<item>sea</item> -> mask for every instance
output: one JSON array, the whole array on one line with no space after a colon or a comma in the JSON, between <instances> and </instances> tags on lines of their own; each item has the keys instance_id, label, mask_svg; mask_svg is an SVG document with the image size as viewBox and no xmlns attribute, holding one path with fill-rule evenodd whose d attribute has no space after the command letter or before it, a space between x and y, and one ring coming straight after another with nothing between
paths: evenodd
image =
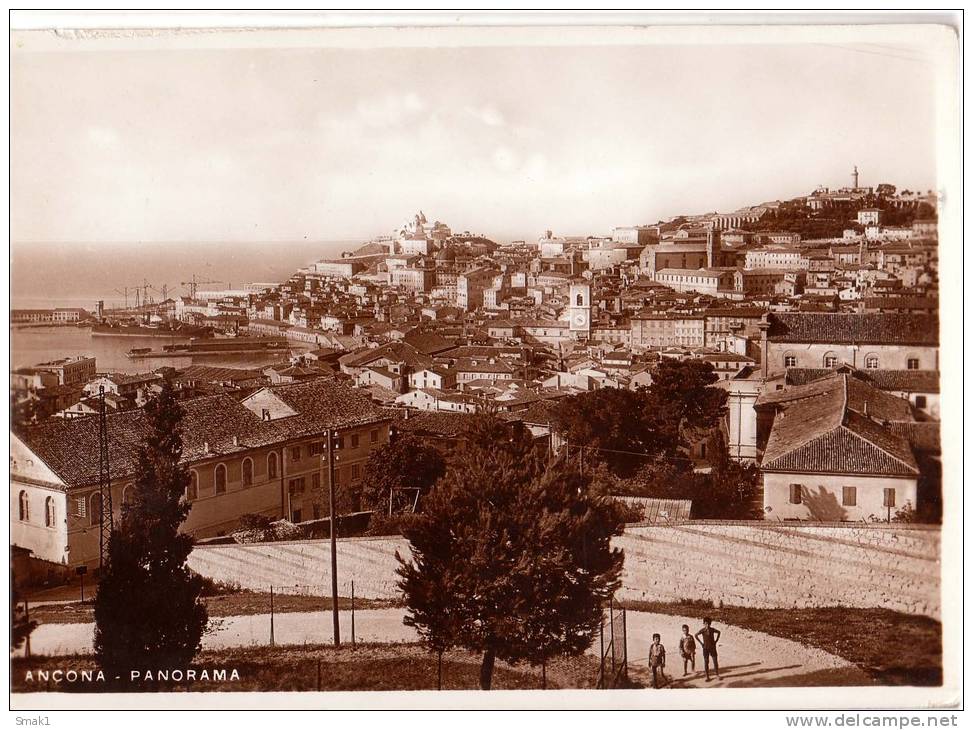
<instances>
[{"instance_id":1,"label":"sea","mask_svg":"<svg viewBox=\"0 0 973 730\"><path fill-rule=\"evenodd\" d=\"M184 283L192 280L212 282L198 285L200 289L242 288L250 282L283 282L297 270L323 258L333 258L364 243L364 239L332 241L199 242L143 243L14 243L11 247L11 308L81 307L93 313L96 301L103 300L107 309L134 303L134 287L148 284L150 297L161 301L163 287L171 298L186 294ZM144 373L163 366L182 368L194 363L247 369L265 366L287 359L282 355L247 354L194 357L131 359L126 356L130 349L146 347L158 350L164 345L188 340L152 337L92 336L90 328L69 326L10 328L10 369L14 369L71 356L94 355L98 372ZM295 342L294 351L307 348Z\"/></svg>"}]
</instances>

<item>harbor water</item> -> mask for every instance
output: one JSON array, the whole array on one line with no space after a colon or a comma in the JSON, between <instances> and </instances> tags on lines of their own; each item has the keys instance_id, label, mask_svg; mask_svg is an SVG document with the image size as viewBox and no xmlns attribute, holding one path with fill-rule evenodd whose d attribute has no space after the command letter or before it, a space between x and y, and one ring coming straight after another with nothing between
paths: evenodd
<instances>
[{"instance_id":1,"label":"harbor water","mask_svg":"<svg viewBox=\"0 0 973 730\"><path fill-rule=\"evenodd\" d=\"M92 336L90 328L71 326L44 327L10 328L11 369L15 369L66 357L84 355L96 357L97 372L114 372L135 373L148 372L161 367L185 368L191 364L243 368L259 368L288 360L285 353L244 353L197 357L195 356L130 359L125 354L133 348L151 348L158 351L165 345L188 342L187 338L120 336ZM292 343L292 353L309 348L302 343Z\"/></svg>"}]
</instances>

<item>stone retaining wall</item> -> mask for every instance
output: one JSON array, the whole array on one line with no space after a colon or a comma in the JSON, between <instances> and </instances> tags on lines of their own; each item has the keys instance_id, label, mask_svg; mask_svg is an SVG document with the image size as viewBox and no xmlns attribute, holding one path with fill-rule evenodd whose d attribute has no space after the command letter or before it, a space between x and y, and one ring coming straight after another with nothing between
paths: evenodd
<instances>
[{"instance_id":1,"label":"stone retaining wall","mask_svg":"<svg viewBox=\"0 0 973 730\"><path fill-rule=\"evenodd\" d=\"M794 525L765 522L696 522L665 526L631 526L612 543L626 552L621 599L673 601L684 599L706 600L718 604L772 608L835 606L879 607L940 618L940 531L936 528L907 526L835 525ZM330 544L326 539L262 544L197 546L188 560L191 568L211 578L255 590L267 590L273 584L276 591L326 595L330 593ZM402 537L342 539L338 541L339 593L348 597L354 580L356 597L377 599L398 597L395 552L409 558L409 545Z\"/></svg>"}]
</instances>

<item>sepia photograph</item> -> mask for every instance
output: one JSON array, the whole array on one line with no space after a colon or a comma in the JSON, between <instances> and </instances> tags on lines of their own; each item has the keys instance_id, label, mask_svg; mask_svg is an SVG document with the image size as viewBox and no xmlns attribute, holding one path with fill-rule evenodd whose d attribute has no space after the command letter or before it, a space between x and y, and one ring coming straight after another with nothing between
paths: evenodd
<instances>
[{"instance_id":1,"label":"sepia photograph","mask_svg":"<svg viewBox=\"0 0 973 730\"><path fill-rule=\"evenodd\" d=\"M122 23L90 11L85 22L38 12L9 34L10 707L21 714L76 709L457 708L779 710L810 726L813 710L936 710L922 726L948 725L962 703L962 326L961 27L941 20L807 25L779 16L760 23L547 14L515 20L307 16L289 28L253 12L224 28L130 13Z\"/></svg>"}]
</instances>

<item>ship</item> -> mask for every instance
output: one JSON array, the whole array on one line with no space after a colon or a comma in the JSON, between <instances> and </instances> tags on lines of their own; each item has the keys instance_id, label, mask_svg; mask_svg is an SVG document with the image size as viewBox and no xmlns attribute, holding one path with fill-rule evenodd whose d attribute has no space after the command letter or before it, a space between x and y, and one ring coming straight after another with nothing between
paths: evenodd
<instances>
[{"instance_id":1,"label":"ship","mask_svg":"<svg viewBox=\"0 0 973 730\"><path fill-rule=\"evenodd\" d=\"M227 337L227 338L193 339L186 343L164 345L161 350L152 350L148 348L134 348L126 354L129 359L180 357L217 357L226 355L290 353L290 346L286 339L270 338Z\"/></svg>"},{"instance_id":2,"label":"ship","mask_svg":"<svg viewBox=\"0 0 973 730\"><path fill-rule=\"evenodd\" d=\"M115 322L96 322L91 325L91 335L96 336L121 336L144 337L155 337L175 339L186 339L196 337L205 337L213 335L210 327L193 325L177 322L156 325L126 324Z\"/></svg>"}]
</instances>

